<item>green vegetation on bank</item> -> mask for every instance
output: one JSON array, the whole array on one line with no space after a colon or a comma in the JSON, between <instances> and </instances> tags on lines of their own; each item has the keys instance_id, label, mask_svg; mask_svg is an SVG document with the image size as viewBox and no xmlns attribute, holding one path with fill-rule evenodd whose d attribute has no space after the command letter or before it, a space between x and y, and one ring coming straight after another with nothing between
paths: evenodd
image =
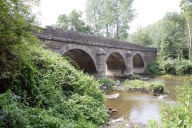
<instances>
[{"instance_id":1,"label":"green vegetation on bank","mask_svg":"<svg viewBox=\"0 0 192 128\"><path fill-rule=\"evenodd\" d=\"M164 90L164 84L159 82L156 82L150 83L146 81L138 80L126 80L124 81L122 86L113 86L113 90L122 91L128 91L132 92L135 91L148 93L152 92L154 95L159 94L163 94Z\"/></svg>"},{"instance_id":2,"label":"green vegetation on bank","mask_svg":"<svg viewBox=\"0 0 192 128\"><path fill-rule=\"evenodd\" d=\"M98 83L102 86L102 85L111 87L115 85L115 81L109 78L104 77L104 78L99 79Z\"/></svg>"},{"instance_id":3,"label":"green vegetation on bank","mask_svg":"<svg viewBox=\"0 0 192 128\"><path fill-rule=\"evenodd\" d=\"M177 98L178 102L176 104L172 105L166 104L164 107L164 108L161 113L162 128L171 128L169 127L178 128L176 127L183 128L188 128L192 127L192 93L192 89L190 84L188 83L186 83L182 86L177 88Z\"/></svg>"},{"instance_id":4,"label":"green vegetation on bank","mask_svg":"<svg viewBox=\"0 0 192 128\"><path fill-rule=\"evenodd\" d=\"M108 117L105 108L104 101L105 99L99 87L99 83L95 81L93 77L87 76L83 72L75 70L66 59L48 50L45 50L30 30L35 31L34 24L34 17L31 13L31 5L38 1L34 0L27 0L23 1L21 0L13 1L1 0L0 5L1 10L0 14L0 66L0 127L7 128L27 128L25 127L35 128L50 127L54 128L73 127L82 127L87 128L98 127L107 121Z\"/></svg>"},{"instance_id":5,"label":"green vegetation on bank","mask_svg":"<svg viewBox=\"0 0 192 128\"><path fill-rule=\"evenodd\" d=\"M192 62L190 60L182 59L178 60L176 59L166 59L168 60L163 60L159 61L155 60L151 62L150 63L147 67L145 71L146 73L156 75L170 74L175 75L188 75L192 74Z\"/></svg>"},{"instance_id":6,"label":"green vegetation on bank","mask_svg":"<svg viewBox=\"0 0 192 128\"><path fill-rule=\"evenodd\" d=\"M177 102L173 104L174 103L169 104L165 103L163 108L161 112L161 126L158 125L157 121L153 121L153 120L148 121L148 128L191 128L192 126L192 92L192 88L190 83L185 83L181 86L177 87Z\"/></svg>"}]
</instances>

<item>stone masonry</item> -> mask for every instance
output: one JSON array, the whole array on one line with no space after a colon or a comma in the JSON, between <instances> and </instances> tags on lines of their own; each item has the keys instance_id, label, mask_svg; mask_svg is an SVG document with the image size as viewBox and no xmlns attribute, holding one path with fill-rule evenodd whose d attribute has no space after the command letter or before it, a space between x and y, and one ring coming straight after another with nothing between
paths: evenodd
<instances>
[{"instance_id":1,"label":"stone masonry","mask_svg":"<svg viewBox=\"0 0 192 128\"><path fill-rule=\"evenodd\" d=\"M39 34L35 34L40 40L44 44L53 51L63 56L64 55L69 56L73 60L79 65L80 69L82 69L86 72L92 74L96 74L100 76L117 76L126 75L134 73L142 73L147 66L150 61L155 57L157 53L157 49L155 48L145 46L118 40L83 33L66 30L49 26L44 27Z\"/></svg>"}]
</instances>

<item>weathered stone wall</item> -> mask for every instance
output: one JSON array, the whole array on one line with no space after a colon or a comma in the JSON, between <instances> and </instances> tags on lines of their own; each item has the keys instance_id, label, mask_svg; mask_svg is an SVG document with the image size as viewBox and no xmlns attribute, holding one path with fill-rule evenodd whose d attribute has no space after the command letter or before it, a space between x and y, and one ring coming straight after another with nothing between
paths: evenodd
<instances>
[{"instance_id":1,"label":"weathered stone wall","mask_svg":"<svg viewBox=\"0 0 192 128\"><path fill-rule=\"evenodd\" d=\"M65 54L68 55L74 56L73 58L76 58L77 62L78 60L80 64L81 65L86 67L84 69L88 70L92 68L89 67L95 67L93 66L89 66L82 63L90 63L91 59L93 61L92 65L95 65L96 70L97 74L104 76L107 75L113 76L116 75L121 75L123 70L124 75L135 73L140 73L144 71L150 61L155 57L157 53L157 49L155 48L148 47L141 45L130 43L113 39L87 34L78 32L70 31L57 28L49 27L49 26L43 29L42 29L41 33L35 35L41 40L42 44L43 43L51 49L61 55ZM136 54L140 55L144 64L144 68L135 68L133 67L134 59L133 59ZM90 55L90 59L85 59L89 57ZM136 60L136 62L138 61L139 62L141 60ZM75 56L75 51L77 53ZM81 54L82 56L79 55ZM111 63L113 64L108 64Z\"/></svg>"},{"instance_id":2,"label":"weathered stone wall","mask_svg":"<svg viewBox=\"0 0 192 128\"><path fill-rule=\"evenodd\" d=\"M42 29L41 33L39 34L39 38L40 36L49 39L64 41L70 42L73 43L78 43L90 45L104 46L109 47L124 48L132 50L147 51L155 51L156 53L157 49L156 48L148 47L146 47L146 46L133 43L125 42L126 41L121 41L114 39L107 38L105 37L97 36L89 34L78 32L71 31L62 29L49 26L46 26L46 28Z\"/></svg>"}]
</instances>

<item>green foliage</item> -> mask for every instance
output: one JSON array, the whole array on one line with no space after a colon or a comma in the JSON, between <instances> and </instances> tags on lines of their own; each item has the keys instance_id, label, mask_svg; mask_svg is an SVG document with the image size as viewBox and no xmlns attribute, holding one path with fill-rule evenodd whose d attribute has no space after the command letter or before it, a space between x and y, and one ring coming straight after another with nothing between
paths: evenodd
<instances>
[{"instance_id":1,"label":"green foliage","mask_svg":"<svg viewBox=\"0 0 192 128\"><path fill-rule=\"evenodd\" d=\"M162 75L163 73L163 69L156 60L154 60L152 61L148 64L146 69L145 70L146 73L151 74L158 75Z\"/></svg>"},{"instance_id":2,"label":"green foliage","mask_svg":"<svg viewBox=\"0 0 192 128\"><path fill-rule=\"evenodd\" d=\"M190 128L192 125L192 110L191 112L192 106L192 89L190 84L189 83L185 83L182 87L178 88L177 89L178 97L177 95L178 103L174 105L171 105L165 104L161 114L162 128L168 128L172 127L177 128Z\"/></svg>"},{"instance_id":3,"label":"green foliage","mask_svg":"<svg viewBox=\"0 0 192 128\"><path fill-rule=\"evenodd\" d=\"M168 12L164 17L164 18L144 28L140 28L138 31L133 34L133 40L139 43L148 44L151 46L156 47L157 47L161 57L164 58L164 57L174 59L178 58L178 59L186 57L185 58L189 57L188 56L188 52L187 54L186 49L188 49L189 46L187 33L187 25L186 18L182 15L180 13L174 12Z\"/></svg>"},{"instance_id":4,"label":"green foliage","mask_svg":"<svg viewBox=\"0 0 192 128\"><path fill-rule=\"evenodd\" d=\"M163 61L162 65L164 69L167 74L182 75L192 74L192 64L190 60L184 60L186 59L179 60L181 61L168 59L165 61Z\"/></svg>"},{"instance_id":5,"label":"green foliage","mask_svg":"<svg viewBox=\"0 0 192 128\"><path fill-rule=\"evenodd\" d=\"M12 119L6 122L2 121L1 125L6 126L8 122L9 124L14 126L14 120L17 120L22 124L17 127L31 125L34 123L37 124L37 127L53 127L58 125L58 127L74 127L76 126L81 127L96 126L106 122L107 116L105 109L104 102L104 98L101 91L99 89L98 83L93 80L95 78L84 75L83 72L76 71L65 59L56 54L54 54L50 51L47 51L40 47L34 46L31 47L24 45L32 50L28 52L31 54L26 57L31 58L31 61L23 62L23 67L20 73L16 75L16 78L11 81L13 84L10 89L13 90L10 93L14 101L8 102L7 99L1 100L1 102L5 102L7 104L1 104L0 108L6 110L2 115L10 115ZM22 122L22 119L28 120L26 122ZM11 110L8 108L14 106ZM20 97L16 101L15 98ZM82 120L85 123L81 123ZM21 113L18 115L14 114ZM31 109L33 110L31 114ZM65 123L70 122L72 123Z\"/></svg>"},{"instance_id":6,"label":"green foliage","mask_svg":"<svg viewBox=\"0 0 192 128\"><path fill-rule=\"evenodd\" d=\"M165 85L163 83L159 82L153 82L155 83L150 83L150 88L152 89L154 94L163 94Z\"/></svg>"},{"instance_id":7,"label":"green foliage","mask_svg":"<svg viewBox=\"0 0 192 128\"><path fill-rule=\"evenodd\" d=\"M20 61L28 58L24 58L24 55L28 55L30 53L26 52L30 49L22 47L19 46L25 42L29 44L34 44L38 42L36 38L35 39L31 31L36 29L33 26L35 23L34 15L31 14L31 9L33 8L29 5L33 4L35 5L38 0L24 0L26 1L21 0L13 1L1 0L0 3L0 9L1 7L0 16L0 66L1 64L0 71L0 92L1 92L5 91L8 86L12 84L13 84L11 80L16 79L16 75L20 72L20 68L23 67L23 61ZM17 56L16 53L17 55L18 50L22 50L24 52L20 55L22 56ZM28 66L24 68L30 68L30 65L26 65ZM27 60L30 61L30 59Z\"/></svg>"},{"instance_id":8,"label":"green foliage","mask_svg":"<svg viewBox=\"0 0 192 128\"><path fill-rule=\"evenodd\" d=\"M138 80L128 80L128 79L123 82L123 86L116 86L112 88L116 90L127 91L135 91L148 92L146 93L151 92L159 94L163 94L164 90L164 84L159 82L156 82L150 83L146 81Z\"/></svg>"},{"instance_id":9,"label":"green foliage","mask_svg":"<svg viewBox=\"0 0 192 128\"><path fill-rule=\"evenodd\" d=\"M125 86L127 88L134 88L132 89L136 88L134 89L145 88L149 88L149 84L145 81L139 80L126 80L123 82L123 86Z\"/></svg>"},{"instance_id":10,"label":"green foliage","mask_svg":"<svg viewBox=\"0 0 192 128\"><path fill-rule=\"evenodd\" d=\"M146 29L140 28L136 31L138 32L135 32L134 37L134 42L138 43L139 44L148 45L149 46L153 44L153 40L150 34L146 31L144 30Z\"/></svg>"},{"instance_id":11,"label":"green foliage","mask_svg":"<svg viewBox=\"0 0 192 128\"><path fill-rule=\"evenodd\" d=\"M34 30L33 26L33 22L28 21L32 15L30 15L30 2L36 2L32 0L26 1L19 0L15 1L8 1L2 0L0 4L4 10L0 12L0 49L1 47L0 56L0 127L11 128L24 128L28 127L35 128L48 127L52 128L75 127L86 127L84 128L97 127L106 122L108 118L105 108L104 101L105 99L97 83L94 78L86 75L82 72L75 70L73 66L64 58L59 55L48 50L45 50L42 45L38 44L39 40L32 34L31 30Z\"/></svg>"},{"instance_id":12,"label":"green foliage","mask_svg":"<svg viewBox=\"0 0 192 128\"><path fill-rule=\"evenodd\" d=\"M136 15L134 9L132 9L133 0L96 0L98 1L91 0L87 0L86 3L86 17L88 22L93 28L96 34L101 35L108 36L106 37L111 37L122 40L126 40L127 36L128 38L128 33L129 27L128 23L130 23Z\"/></svg>"},{"instance_id":13,"label":"green foliage","mask_svg":"<svg viewBox=\"0 0 192 128\"><path fill-rule=\"evenodd\" d=\"M147 128L159 128L158 123L158 122L153 120L149 120L148 123Z\"/></svg>"},{"instance_id":14,"label":"green foliage","mask_svg":"<svg viewBox=\"0 0 192 128\"><path fill-rule=\"evenodd\" d=\"M104 78L106 77L99 79L99 81L98 81L100 85L104 85L111 86L115 85L115 81L109 78Z\"/></svg>"},{"instance_id":15,"label":"green foliage","mask_svg":"<svg viewBox=\"0 0 192 128\"><path fill-rule=\"evenodd\" d=\"M62 14L58 16L58 20L56 24L54 25L57 27L58 27L69 30L82 32L87 33L92 33L91 26L85 24L85 23L82 19L82 12L80 11L74 10L67 16L66 14Z\"/></svg>"},{"instance_id":16,"label":"green foliage","mask_svg":"<svg viewBox=\"0 0 192 128\"><path fill-rule=\"evenodd\" d=\"M150 62L145 70L146 73L150 74L161 75L165 74L180 75L188 75L192 74L192 62L189 60L183 59L177 60L179 59L172 59L168 58L162 59L160 60L158 56L157 59L154 60Z\"/></svg>"}]
</instances>

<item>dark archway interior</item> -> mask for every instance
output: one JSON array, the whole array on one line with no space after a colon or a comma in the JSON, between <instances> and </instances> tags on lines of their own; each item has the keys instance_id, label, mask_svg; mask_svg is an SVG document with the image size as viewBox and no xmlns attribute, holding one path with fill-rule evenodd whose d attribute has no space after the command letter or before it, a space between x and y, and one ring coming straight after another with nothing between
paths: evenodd
<instances>
[{"instance_id":1,"label":"dark archway interior","mask_svg":"<svg viewBox=\"0 0 192 128\"><path fill-rule=\"evenodd\" d=\"M136 54L133 58L133 68L144 68L144 62L140 54Z\"/></svg>"},{"instance_id":2,"label":"dark archway interior","mask_svg":"<svg viewBox=\"0 0 192 128\"><path fill-rule=\"evenodd\" d=\"M125 70L126 69L126 65L124 60L121 54L116 52L115 52L111 54L110 55L107 60L106 62L107 66L107 69L110 70Z\"/></svg>"},{"instance_id":3,"label":"dark archway interior","mask_svg":"<svg viewBox=\"0 0 192 128\"><path fill-rule=\"evenodd\" d=\"M70 50L65 53L64 52L64 56L68 56L70 58L78 65L79 69L83 70L84 73L96 73L96 68L93 60L89 54L82 50L78 49L73 49L71 50Z\"/></svg>"}]
</instances>

